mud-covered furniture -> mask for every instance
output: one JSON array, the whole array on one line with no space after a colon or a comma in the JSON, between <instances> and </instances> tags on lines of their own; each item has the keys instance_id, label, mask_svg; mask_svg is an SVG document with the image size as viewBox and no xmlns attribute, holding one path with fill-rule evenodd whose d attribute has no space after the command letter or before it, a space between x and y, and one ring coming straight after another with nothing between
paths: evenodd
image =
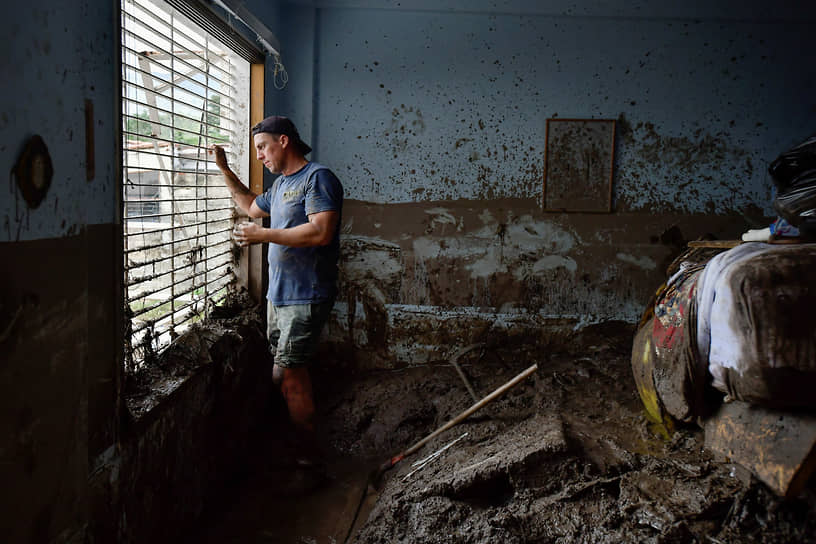
<instances>
[{"instance_id":1,"label":"mud-covered furniture","mask_svg":"<svg viewBox=\"0 0 816 544\"><path fill-rule=\"evenodd\" d=\"M636 385L650 420L669 432L676 422L696 422L705 427L707 443L712 450L743 465L782 496L797 492L816 466L816 272L816 244L785 244L745 243L730 247L692 247L669 267L667 280L658 290L643 315L633 342L632 368ZM753 441L750 448L736 446L746 440ZM786 432L784 421L797 432ZM738 417L734 415L735 406L740 406Z\"/></svg>"}]
</instances>

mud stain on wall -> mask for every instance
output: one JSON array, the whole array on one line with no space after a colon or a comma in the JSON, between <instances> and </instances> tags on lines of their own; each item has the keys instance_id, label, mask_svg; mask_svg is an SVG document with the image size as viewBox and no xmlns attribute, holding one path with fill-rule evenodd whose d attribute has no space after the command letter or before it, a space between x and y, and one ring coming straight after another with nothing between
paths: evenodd
<instances>
[{"instance_id":1,"label":"mud stain on wall","mask_svg":"<svg viewBox=\"0 0 816 544\"><path fill-rule=\"evenodd\" d=\"M812 126L810 85L791 86L786 81L812 82L814 72L798 43L805 43L808 24L790 25L783 19L759 21L750 7L742 6L725 20L702 20L693 8L677 8L689 15L686 21L636 16L630 17L540 16L528 5L518 14L455 13L430 10L347 9L343 1L316 11L321 31L315 42L320 58L318 80L343 83L320 90L317 115L319 159L335 167L351 198L380 203L433 202L541 198L547 119L617 119L613 189L615 210L654 213L724 213L756 206L770 212L766 164ZM585 195L569 190L571 198Z\"/></svg>"},{"instance_id":2,"label":"mud stain on wall","mask_svg":"<svg viewBox=\"0 0 816 544\"><path fill-rule=\"evenodd\" d=\"M535 201L505 200L490 202L466 201L420 204L379 205L349 200L344 211L340 295L327 336L336 352L364 367L422 364L442 358L454 347L476 342L485 331L495 331L498 323L512 323L512 330L533 346L541 346L564 331L603 321L636 321L655 288L663 281L663 270L689 240L710 232L722 238L732 238L745 227L741 218L680 215L614 214L543 214Z\"/></svg>"},{"instance_id":3,"label":"mud stain on wall","mask_svg":"<svg viewBox=\"0 0 816 544\"><path fill-rule=\"evenodd\" d=\"M5 513L14 513L14 522L5 535L8 541L49 542L63 536L82 535L86 521L84 510L87 498L88 452L88 318L87 268L76 264L87 264L87 249L83 235L66 238L0 244L3 261L15 266L4 266L0 283L0 350L3 354L0 369L0 424L3 440L0 444L0 473L6 491L0 505ZM59 270L59 282L54 279L54 270Z\"/></svg>"},{"instance_id":4,"label":"mud stain on wall","mask_svg":"<svg viewBox=\"0 0 816 544\"><path fill-rule=\"evenodd\" d=\"M654 270L657 266L654 260L648 257L639 257L632 255L624 253L618 253L616 256L617 259L626 263L632 264L645 270Z\"/></svg>"}]
</instances>

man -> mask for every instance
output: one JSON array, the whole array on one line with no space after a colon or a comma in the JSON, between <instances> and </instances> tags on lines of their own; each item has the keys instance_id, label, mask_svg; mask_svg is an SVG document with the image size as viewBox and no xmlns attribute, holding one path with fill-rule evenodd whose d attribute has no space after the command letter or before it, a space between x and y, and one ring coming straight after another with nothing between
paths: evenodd
<instances>
[{"instance_id":1,"label":"man","mask_svg":"<svg viewBox=\"0 0 816 544\"><path fill-rule=\"evenodd\" d=\"M253 127L252 132L257 159L271 172L280 174L269 189L259 196L249 190L229 167L224 150L215 144L210 149L235 202L252 218L270 217L269 229L253 223L237 224L234 230L234 239L242 246L258 243L268 243L269 283L267 295L267 329L271 351L274 355L273 380L279 385L302 448L296 460L302 465L312 464L318 457L314 431L314 406L311 377L307 368L313 355L320 332L327 320L336 295L337 263L339 252L339 226L343 201L343 188L336 176L327 168L304 158L312 149L301 140L293 123L286 117L269 116Z\"/></svg>"}]
</instances>

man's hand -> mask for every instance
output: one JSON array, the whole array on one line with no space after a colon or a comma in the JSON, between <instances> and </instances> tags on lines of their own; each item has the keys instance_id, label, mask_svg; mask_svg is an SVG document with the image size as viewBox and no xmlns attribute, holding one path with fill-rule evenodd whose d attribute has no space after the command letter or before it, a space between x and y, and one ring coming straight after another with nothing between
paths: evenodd
<instances>
[{"instance_id":1,"label":"man's hand","mask_svg":"<svg viewBox=\"0 0 816 544\"><path fill-rule=\"evenodd\" d=\"M257 195L244 185L233 171L229 167L225 150L220 146L212 143L207 150L208 155L213 155L216 165L222 172L225 184L235 202L249 217L256 218L269 216L268 214L259 208L255 202Z\"/></svg>"},{"instance_id":2,"label":"man's hand","mask_svg":"<svg viewBox=\"0 0 816 544\"><path fill-rule=\"evenodd\" d=\"M228 162L226 157L226 153L222 147L215 144L211 144L208 150L208 154L214 155L214 159L217 166L221 171L229 170Z\"/></svg>"},{"instance_id":3,"label":"man's hand","mask_svg":"<svg viewBox=\"0 0 816 544\"><path fill-rule=\"evenodd\" d=\"M239 246L244 247L252 244L265 242L266 241L263 236L265 229L252 222L236 224L233 230L233 238Z\"/></svg>"},{"instance_id":4,"label":"man's hand","mask_svg":"<svg viewBox=\"0 0 816 544\"><path fill-rule=\"evenodd\" d=\"M273 243L290 247L314 247L326 245L332 242L339 217L339 212L331 211L326 211L308 215L309 221L298 226L279 229L273 228L264 228L252 222L240 223L235 225L233 229L233 237L236 243L242 247L258 243ZM250 217L261 217L261 215L254 216L250 213ZM257 203L252 205L257 207Z\"/></svg>"}]
</instances>

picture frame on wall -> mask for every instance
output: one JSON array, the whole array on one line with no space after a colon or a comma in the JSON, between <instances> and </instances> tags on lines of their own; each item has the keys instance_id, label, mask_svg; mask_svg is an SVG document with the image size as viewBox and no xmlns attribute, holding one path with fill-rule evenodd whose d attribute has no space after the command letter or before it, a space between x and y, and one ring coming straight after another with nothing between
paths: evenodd
<instances>
[{"instance_id":1,"label":"picture frame on wall","mask_svg":"<svg viewBox=\"0 0 816 544\"><path fill-rule=\"evenodd\" d=\"M567 119L551 118L546 120L546 134L543 194L543 210L547 212L612 213L612 183L613 177L616 121L612 119Z\"/></svg>"}]
</instances>

